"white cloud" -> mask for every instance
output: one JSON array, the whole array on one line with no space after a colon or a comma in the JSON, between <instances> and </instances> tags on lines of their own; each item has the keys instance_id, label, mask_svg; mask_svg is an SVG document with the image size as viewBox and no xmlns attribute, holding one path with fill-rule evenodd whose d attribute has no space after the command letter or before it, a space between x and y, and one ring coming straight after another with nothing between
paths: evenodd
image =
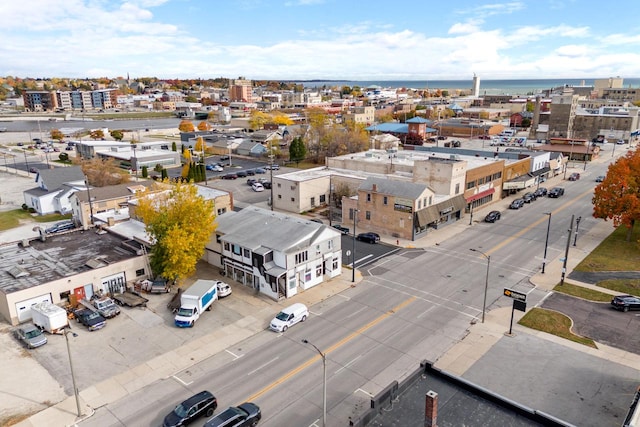
<instances>
[{"instance_id":1,"label":"white cloud","mask_svg":"<svg viewBox=\"0 0 640 427\"><path fill-rule=\"evenodd\" d=\"M520 2L507 2L505 3L499 3L487 4L463 10L460 10L456 13L461 14L470 14L475 17L482 18L497 15L511 14L524 8L524 3Z\"/></svg>"},{"instance_id":2,"label":"white cloud","mask_svg":"<svg viewBox=\"0 0 640 427\"><path fill-rule=\"evenodd\" d=\"M481 20L468 20L463 23L457 23L451 26L448 31L448 34L466 34L475 32L480 31L480 25L484 22Z\"/></svg>"},{"instance_id":3,"label":"white cloud","mask_svg":"<svg viewBox=\"0 0 640 427\"><path fill-rule=\"evenodd\" d=\"M588 46L582 45L566 45L555 49L555 53L560 56L567 57L573 57L573 58L586 56L590 50Z\"/></svg>"}]
</instances>

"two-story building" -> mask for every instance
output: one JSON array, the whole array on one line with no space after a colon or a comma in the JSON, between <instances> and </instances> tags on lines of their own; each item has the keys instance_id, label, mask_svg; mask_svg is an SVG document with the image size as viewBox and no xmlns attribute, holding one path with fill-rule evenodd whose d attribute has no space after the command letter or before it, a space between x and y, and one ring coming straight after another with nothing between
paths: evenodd
<instances>
[{"instance_id":1,"label":"two-story building","mask_svg":"<svg viewBox=\"0 0 640 427\"><path fill-rule=\"evenodd\" d=\"M215 234L206 246L205 261L222 269L227 277L248 286L277 301L288 298L341 274L341 236L339 232L322 224L272 211L254 207L249 207L237 212L231 212L217 218L217 227Z\"/></svg>"},{"instance_id":2,"label":"two-story building","mask_svg":"<svg viewBox=\"0 0 640 427\"><path fill-rule=\"evenodd\" d=\"M29 208L33 208L38 214L42 215L56 212L66 214L72 210L72 205L69 199L71 195L80 190L86 189L85 180L81 167L77 166L72 167L47 169L39 170L36 175L36 181L37 187L24 191L23 196L26 204Z\"/></svg>"}]
</instances>

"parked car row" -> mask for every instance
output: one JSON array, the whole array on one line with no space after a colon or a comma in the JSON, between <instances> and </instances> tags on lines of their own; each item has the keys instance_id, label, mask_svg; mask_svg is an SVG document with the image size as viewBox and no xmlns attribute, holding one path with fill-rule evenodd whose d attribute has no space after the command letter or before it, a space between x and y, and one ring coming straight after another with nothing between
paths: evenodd
<instances>
[{"instance_id":1,"label":"parked car row","mask_svg":"<svg viewBox=\"0 0 640 427\"><path fill-rule=\"evenodd\" d=\"M217 398L210 392L205 390L190 397L178 405L164 418L163 427L175 427L184 426L203 416L208 417L212 417L217 409ZM210 427L235 427L256 426L261 418L261 409L255 404L250 402L246 402L236 407L232 406L214 417L206 421L205 426Z\"/></svg>"}]
</instances>

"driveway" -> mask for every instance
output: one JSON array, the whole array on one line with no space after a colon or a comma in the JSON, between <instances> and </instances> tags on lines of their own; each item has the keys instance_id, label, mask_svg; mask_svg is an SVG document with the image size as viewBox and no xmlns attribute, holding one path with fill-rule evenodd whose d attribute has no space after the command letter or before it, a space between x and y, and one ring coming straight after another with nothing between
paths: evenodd
<instances>
[{"instance_id":1,"label":"driveway","mask_svg":"<svg viewBox=\"0 0 640 427\"><path fill-rule=\"evenodd\" d=\"M542 308L558 311L570 317L574 321L573 332L592 339L597 342L640 355L640 314L631 311L626 313L618 311L612 308L609 303L596 303L572 297L559 293L554 293L545 300Z\"/></svg>"}]
</instances>

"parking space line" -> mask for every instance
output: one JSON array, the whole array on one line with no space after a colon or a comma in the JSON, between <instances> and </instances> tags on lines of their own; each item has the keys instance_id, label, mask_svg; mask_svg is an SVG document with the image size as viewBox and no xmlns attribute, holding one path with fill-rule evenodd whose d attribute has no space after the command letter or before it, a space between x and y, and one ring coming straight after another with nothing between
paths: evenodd
<instances>
[{"instance_id":1,"label":"parking space line","mask_svg":"<svg viewBox=\"0 0 640 427\"><path fill-rule=\"evenodd\" d=\"M172 375L173 378L180 383L185 386L188 386L194 382L192 381L187 383L185 382L175 375Z\"/></svg>"},{"instance_id":2,"label":"parking space line","mask_svg":"<svg viewBox=\"0 0 640 427\"><path fill-rule=\"evenodd\" d=\"M225 351L232 355L234 358L234 360L236 360L244 356L244 354L242 355L237 355L227 349L225 349Z\"/></svg>"},{"instance_id":3,"label":"parking space line","mask_svg":"<svg viewBox=\"0 0 640 427\"><path fill-rule=\"evenodd\" d=\"M362 357L362 355L358 355L358 356L350 361L346 364L341 367L336 371L335 370L335 374L337 374L343 370L348 368L348 367L354 363L360 358Z\"/></svg>"}]
</instances>

